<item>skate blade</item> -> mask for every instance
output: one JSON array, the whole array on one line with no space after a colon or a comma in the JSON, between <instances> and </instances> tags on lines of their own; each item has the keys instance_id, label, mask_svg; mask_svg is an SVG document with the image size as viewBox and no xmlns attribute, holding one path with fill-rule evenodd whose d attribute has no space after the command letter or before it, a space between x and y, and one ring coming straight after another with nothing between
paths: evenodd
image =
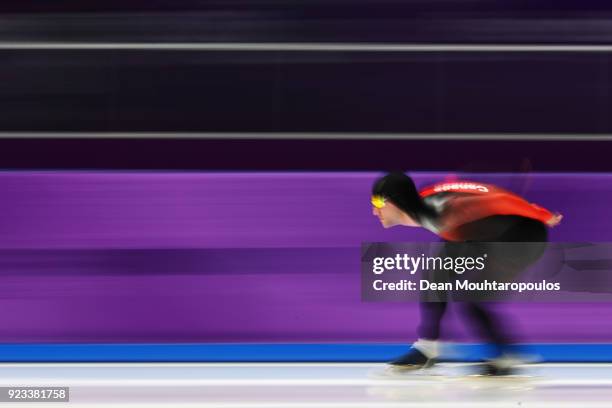
<instances>
[{"instance_id":1,"label":"skate blade","mask_svg":"<svg viewBox=\"0 0 612 408\"><path fill-rule=\"evenodd\" d=\"M384 379L396 379L400 380L403 379L434 378L438 378L442 376L433 369L427 367L414 365L416 366L388 366L382 369L377 370L370 373L369 376L373 378Z\"/></svg>"},{"instance_id":2,"label":"skate blade","mask_svg":"<svg viewBox=\"0 0 612 408\"><path fill-rule=\"evenodd\" d=\"M464 379L482 380L480 379L495 381L495 380L506 381L526 381L536 379L537 377L532 375L520 374L497 375L485 374L473 373L475 374L469 374L463 377Z\"/></svg>"}]
</instances>

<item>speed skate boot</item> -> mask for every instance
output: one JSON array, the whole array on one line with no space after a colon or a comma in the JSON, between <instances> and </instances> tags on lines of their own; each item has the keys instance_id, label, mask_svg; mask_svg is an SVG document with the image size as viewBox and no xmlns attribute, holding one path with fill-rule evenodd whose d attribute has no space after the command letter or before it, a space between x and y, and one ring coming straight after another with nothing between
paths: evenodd
<instances>
[{"instance_id":1,"label":"speed skate boot","mask_svg":"<svg viewBox=\"0 0 612 408\"><path fill-rule=\"evenodd\" d=\"M516 376L518 372L517 366L520 364L525 362L525 360L517 356L509 355L503 355L488 361L479 367L478 372L474 375L479 376L496 377L511 376Z\"/></svg>"},{"instance_id":2,"label":"speed skate boot","mask_svg":"<svg viewBox=\"0 0 612 408\"><path fill-rule=\"evenodd\" d=\"M410 350L405 354L390 362L389 364L392 369L401 371L406 370L413 370L432 367L435 363L438 356L438 345L436 341L432 340L419 339L418 341L414 343Z\"/></svg>"}]
</instances>

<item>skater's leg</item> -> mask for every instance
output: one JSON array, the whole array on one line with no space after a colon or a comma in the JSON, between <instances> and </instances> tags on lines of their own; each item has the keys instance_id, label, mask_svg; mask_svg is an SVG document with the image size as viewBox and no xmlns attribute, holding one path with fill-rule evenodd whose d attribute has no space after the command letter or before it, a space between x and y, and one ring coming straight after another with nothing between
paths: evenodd
<instances>
[{"instance_id":1,"label":"skater's leg","mask_svg":"<svg viewBox=\"0 0 612 408\"><path fill-rule=\"evenodd\" d=\"M438 291L434 293L426 292L421 293L420 314L420 322L417 331L419 338L407 353L392 361L390 365L408 368L415 368L428 367L434 364L440 353L438 340L440 335L441 322L447 308L448 294L443 291ZM428 270L424 272L423 278L433 282L441 283L450 281L450 272L443 270ZM449 249L445 244L437 255L443 258Z\"/></svg>"},{"instance_id":2,"label":"skater's leg","mask_svg":"<svg viewBox=\"0 0 612 408\"><path fill-rule=\"evenodd\" d=\"M439 338L440 334L441 321L447 308L447 302L422 302L420 305L421 320L418 329L418 334L420 338L432 340L436 340Z\"/></svg>"},{"instance_id":3,"label":"skater's leg","mask_svg":"<svg viewBox=\"0 0 612 408\"><path fill-rule=\"evenodd\" d=\"M473 280L480 279L485 279L502 282L514 282L525 269L537 261L546 250L547 232L546 226L537 220L516 216L493 216L468 225L469 229L475 234L479 232L487 232L486 236L477 238L483 243L476 243L474 247L479 249L480 253L488 254L487 266L478 277L472 277ZM522 360L516 349L510 350L510 344L516 344L515 330L510 330L510 322L507 316L503 316L494 310L491 304L485 302L477 303L471 301L464 304L465 313L480 335L495 346L495 357L484 368L483 373L491 375L502 375L512 373L512 367ZM495 298L495 292L479 293L480 299L491 300ZM511 245L502 246L498 243L514 243Z\"/></svg>"}]
</instances>

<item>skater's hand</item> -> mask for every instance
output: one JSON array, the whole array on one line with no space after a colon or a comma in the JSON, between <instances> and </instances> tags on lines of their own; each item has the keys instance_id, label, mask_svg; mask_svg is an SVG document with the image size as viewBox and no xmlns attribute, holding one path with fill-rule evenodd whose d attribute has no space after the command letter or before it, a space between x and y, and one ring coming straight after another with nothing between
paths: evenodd
<instances>
[{"instance_id":1,"label":"skater's hand","mask_svg":"<svg viewBox=\"0 0 612 408\"><path fill-rule=\"evenodd\" d=\"M551 218L547 221L547 225L550 227L554 227L558 225L561 221L563 219L563 215L559 213L555 213L552 218Z\"/></svg>"}]
</instances>

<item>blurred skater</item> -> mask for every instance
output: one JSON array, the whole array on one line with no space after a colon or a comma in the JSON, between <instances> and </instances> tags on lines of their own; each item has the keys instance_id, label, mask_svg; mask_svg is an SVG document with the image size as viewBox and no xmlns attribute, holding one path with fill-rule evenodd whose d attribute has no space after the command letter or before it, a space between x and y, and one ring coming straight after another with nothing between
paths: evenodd
<instances>
[{"instance_id":1,"label":"blurred skater","mask_svg":"<svg viewBox=\"0 0 612 408\"><path fill-rule=\"evenodd\" d=\"M378 217L383 227L388 228L395 226L422 227L434 232L446 242L443 252L448 256L466 255L465 251L483 251L483 245L502 242L527 243L508 247L517 249L491 251L482 278L511 278L516 276L539 258L544 251L547 239L547 228L559 224L562 217L527 201L512 193L492 185L467 181L455 181L436 184L418 192L411 177L401 173L391 173L377 180L372 189L373 214ZM511 375L514 361L508 347L515 342L503 322L485 303L470 298L459 302L465 314L474 325L479 334L495 345L495 356L482 367L482 375ZM440 324L447 307L448 299L442 298L433 302L421 301L421 321L417 331L419 337L408 353L391 362L391 366L411 369L428 367L434 364L439 355ZM481 294L484 299L488 294Z\"/></svg>"}]
</instances>

